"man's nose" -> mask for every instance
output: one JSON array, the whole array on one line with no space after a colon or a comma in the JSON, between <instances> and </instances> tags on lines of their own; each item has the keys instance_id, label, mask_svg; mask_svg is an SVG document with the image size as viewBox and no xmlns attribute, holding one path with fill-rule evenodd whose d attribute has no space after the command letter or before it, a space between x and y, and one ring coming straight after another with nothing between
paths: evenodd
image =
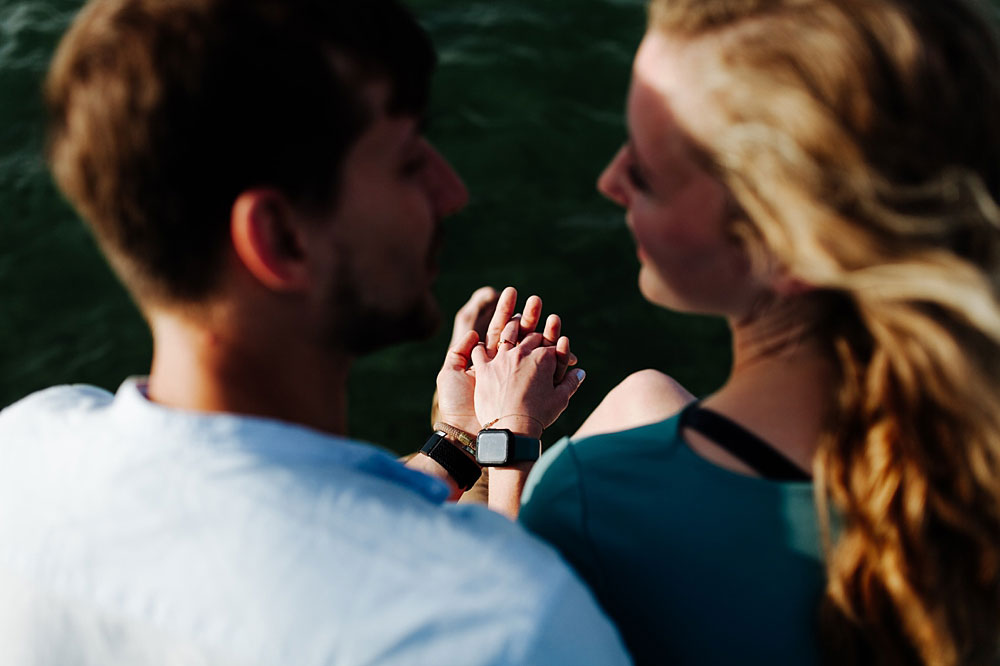
<instances>
[{"instance_id":1,"label":"man's nose","mask_svg":"<svg viewBox=\"0 0 1000 666\"><path fill-rule=\"evenodd\" d=\"M428 170L428 185L434 204L436 214L440 217L445 217L458 212L468 203L469 193L464 183L446 159L432 147L429 147L431 164Z\"/></svg>"},{"instance_id":2,"label":"man's nose","mask_svg":"<svg viewBox=\"0 0 1000 666\"><path fill-rule=\"evenodd\" d=\"M600 175L597 181L597 188L603 195L622 206L628 208L627 192L622 180L623 165L626 155L626 146L623 145L618 151Z\"/></svg>"}]
</instances>

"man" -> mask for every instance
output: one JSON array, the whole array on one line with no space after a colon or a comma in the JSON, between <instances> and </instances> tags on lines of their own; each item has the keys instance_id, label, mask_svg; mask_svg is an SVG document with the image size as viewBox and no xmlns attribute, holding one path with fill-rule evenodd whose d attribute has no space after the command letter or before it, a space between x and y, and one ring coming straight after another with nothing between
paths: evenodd
<instances>
[{"instance_id":1,"label":"man","mask_svg":"<svg viewBox=\"0 0 1000 666\"><path fill-rule=\"evenodd\" d=\"M92 228L107 258L133 295L154 333L154 359L148 379L128 379L114 396L93 387L56 387L29 397L0 413L0 654L9 664L614 664L627 662L618 637L589 594L556 556L505 519L482 508L443 503L455 486L404 467L378 449L345 439L345 384L351 359L374 348L427 334L438 320L430 290L442 219L465 204L465 188L446 162L418 133L434 58L425 34L393 0L93 0L80 14L54 57L46 89L51 113L49 155L56 180ZM573 373L553 387L556 348L509 335L488 352L470 335L451 353L438 386L446 403L472 409L469 356L501 397L480 396L474 408L522 434L558 415L580 379ZM437 463L419 455L416 464L447 478Z\"/></svg>"}]
</instances>

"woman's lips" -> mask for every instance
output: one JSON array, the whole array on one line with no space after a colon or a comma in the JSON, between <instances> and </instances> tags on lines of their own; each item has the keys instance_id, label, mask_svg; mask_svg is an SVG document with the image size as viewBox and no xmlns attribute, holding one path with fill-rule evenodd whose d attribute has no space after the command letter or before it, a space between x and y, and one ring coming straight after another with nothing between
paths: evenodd
<instances>
[{"instance_id":1,"label":"woman's lips","mask_svg":"<svg viewBox=\"0 0 1000 666\"><path fill-rule=\"evenodd\" d=\"M649 258L647 253L643 250L642 246L637 243L636 246L636 253L638 260L642 263L648 263Z\"/></svg>"},{"instance_id":2,"label":"woman's lips","mask_svg":"<svg viewBox=\"0 0 1000 666\"><path fill-rule=\"evenodd\" d=\"M626 227L628 228L631 235L636 246L636 253L639 261L644 263L648 262L648 254L643 249L638 239L635 234L631 213L626 213L625 218Z\"/></svg>"}]
</instances>

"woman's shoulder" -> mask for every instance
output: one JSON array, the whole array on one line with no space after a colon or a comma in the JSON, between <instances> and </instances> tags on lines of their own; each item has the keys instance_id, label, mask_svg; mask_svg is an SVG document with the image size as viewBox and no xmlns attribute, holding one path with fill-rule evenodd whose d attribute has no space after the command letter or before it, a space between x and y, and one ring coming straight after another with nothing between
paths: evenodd
<instances>
[{"instance_id":1,"label":"woman's shoulder","mask_svg":"<svg viewBox=\"0 0 1000 666\"><path fill-rule=\"evenodd\" d=\"M673 378L657 370L647 369L630 374L609 392L579 428L573 439L581 439L595 435L628 431L667 420L696 398Z\"/></svg>"},{"instance_id":2,"label":"woman's shoulder","mask_svg":"<svg viewBox=\"0 0 1000 666\"><path fill-rule=\"evenodd\" d=\"M662 475L664 467L682 443L678 435L678 414L667 419L622 430L580 437L574 436L561 439L545 451L529 476L523 500L539 499L535 495L544 495L549 502L560 496L578 502L583 501L584 486L592 491L609 484L616 486L626 480L649 475Z\"/></svg>"},{"instance_id":3,"label":"woman's shoulder","mask_svg":"<svg viewBox=\"0 0 1000 666\"><path fill-rule=\"evenodd\" d=\"M640 424L615 431L582 435L576 434L559 442L559 445L576 458L581 466L588 466L592 464L605 464L609 459L627 456L631 459L638 455L662 454L671 450L681 443L679 431L679 412L654 422Z\"/></svg>"}]
</instances>

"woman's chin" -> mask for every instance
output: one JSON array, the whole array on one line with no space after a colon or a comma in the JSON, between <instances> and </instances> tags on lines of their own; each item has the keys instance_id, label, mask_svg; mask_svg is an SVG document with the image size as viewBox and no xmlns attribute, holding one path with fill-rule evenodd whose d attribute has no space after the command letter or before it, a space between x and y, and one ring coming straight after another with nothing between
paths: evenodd
<instances>
[{"instance_id":1,"label":"woman's chin","mask_svg":"<svg viewBox=\"0 0 1000 666\"><path fill-rule=\"evenodd\" d=\"M716 314L715 310L704 306L697 297L692 298L693 294L683 295L687 293L672 288L656 273L644 265L639 274L639 291L648 302L672 311L694 314Z\"/></svg>"},{"instance_id":2,"label":"woman's chin","mask_svg":"<svg viewBox=\"0 0 1000 666\"><path fill-rule=\"evenodd\" d=\"M658 306L670 309L684 309L679 307L676 296L644 265L640 270L638 281L639 291L646 300Z\"/></svg>"}]
</instances>

